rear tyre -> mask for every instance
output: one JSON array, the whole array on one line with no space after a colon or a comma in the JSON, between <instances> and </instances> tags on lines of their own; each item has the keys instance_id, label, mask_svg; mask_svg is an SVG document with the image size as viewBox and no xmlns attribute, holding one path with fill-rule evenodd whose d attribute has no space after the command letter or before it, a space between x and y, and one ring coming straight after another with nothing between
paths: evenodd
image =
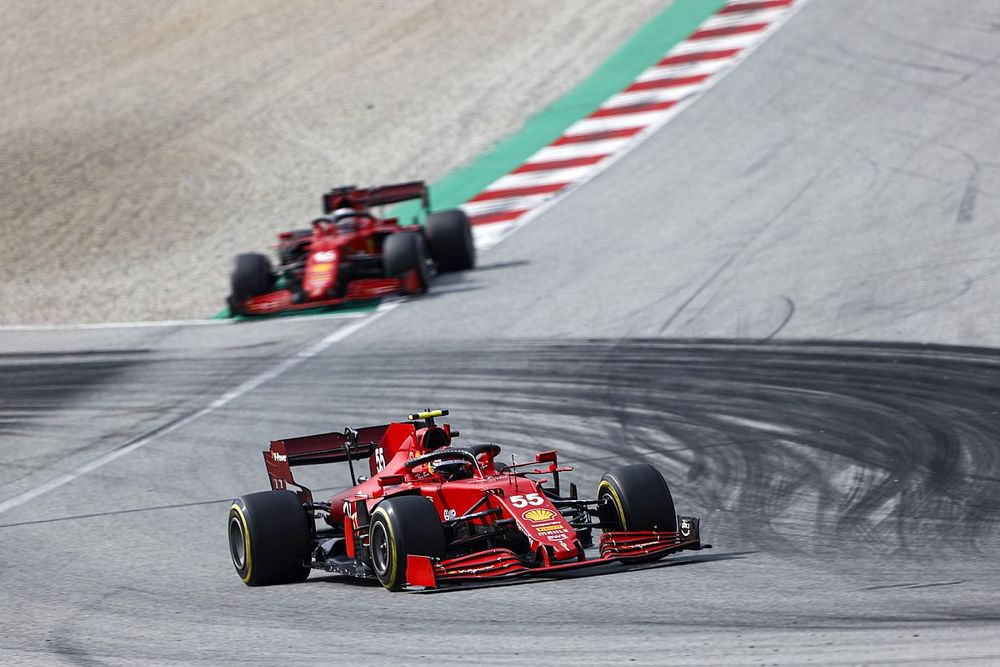
<instances>
[{"instance_id":1,"label":"rear tyre","mask_svg":"<svg viewBox=\"0 0 1000 667\"><path fill-rule=\"evenodd\" d=\"M244 253L236 256L234 269L231 275L231 303L239 303L249 298L267 293L273 288L274 278L270 261L266 256L258 253Z\"/></svg>"},{"instance_id":2,"label":"rear tyre","mask_svg":"<svg viewBox=\"0 0 1000 667\"><path fill-rule=\"evenodd\" d=\"M383 267L386 276L396 278L406 277L406 273L413 272L415 286L410 288L407 292L421 294L427 292L430 280L423 240L417 232L398 232L387 237L383 246Z\"/></svg>"},{"instance_id":3,"label":"rear tyre","mask_svg":"<svg viewBox=\"0 0 1000 667\"><path fill-rule=\"evenodd\" d=\"M304 581L311 571L308 566L310 539L308 517L297 495L289 490L250 493L233 501L228 516L228 534L231 557L237 573L248 587Z\"/></svg>"},{"instance_id":4,"label":"rear tyre","mask_svg":"<svg viewBox=\"0 0 1000 667\"><path fill-rule=\"evenodd\" d=\"M440 558L445 556L445 540L443 527L434 504L422 496L400 496L382 501L372 512L369 536L372 566L376 576L385 588L391 591L399 591L406 582L407 555L418 555Z\"/></svg>"},{"instance_id":5,"label":"rear tyre","mask_svg":"<svg viewBox=\"0 0 1000 667\"><path fill-rule=\"evenodd\" d=\"M603 476L598 488L598 499L604 501L600 506L601 520L606 530L675 532L677 528L677 519L670 491L661 473L649 464L639 463L614 468ZM638 562L646 560L657 560L663 556L629 559Z\"/></svg>"},{"instance_id":6,"label":"rear tyre","mask_svg":"<svg viewBox=\"0 0 1000 667\"><path fill-rule=\"evenodd\" d=\"M459 209L455 209L431 213L428 217L425 227L430 254L440 272L462 271L472 269L475 264L475 248L469 219L465 212Z\"/></svg>"}]
</instances>

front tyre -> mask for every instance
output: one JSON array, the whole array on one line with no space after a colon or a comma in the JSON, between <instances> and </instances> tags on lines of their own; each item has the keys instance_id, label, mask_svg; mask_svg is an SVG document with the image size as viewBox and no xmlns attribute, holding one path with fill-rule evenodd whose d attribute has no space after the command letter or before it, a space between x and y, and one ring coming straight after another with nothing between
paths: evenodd
<instances>
[{"instance_id":1,"label":"front tyre","mask_svg":"<svg viewBox=\"0 0 1000 667\"><path fill-rule=\"evenodd\" d=\"M650 464L640 463L614 468L603 476L598 488L598 499L603 502L599 505L602 523L607 530L677 532L677 520L671 493L661 473Z\"/></svg>"},{"instance_id":2,"label":"front tyre","mask_svg":"<svg viewBox=\"0 0 1000 667\"><path fill-rule=\"evenodd\" d=\"M372 512L369 533L369 539L372 567L378 579L387 590L399 591L406 582L407 555L419 555L442 559L445 554L445 540L443 527L434 504L422 496L399 496L382 501Z\"/></svg>"},{"instance_id":3,"label":"front tyre","mask_svg":"<svg viewBox=\"0 0 1000 667\"><path fill-rule=\"evenodd\" d=\"M231 308L240 304L250 298L264 294L272 290L275 280L270 261L266 256L258 253L246 253L235 256L234 267L231 277L231 292L229 300Z\"/></svg>"},{"instance_id":4,"label":"front tyre","mask_svg":"<svg viewBox=\"0 0 1000 667\"><path fill-rule=\"evenodd\" d=\"M237 573L248 587L304 581L309 575L310 530L308 516L297 495L292 491L282 490L248 494L233 501L228 515L228 534L231 557Z\"/></svg>"},{"instance_id":5,"label":"front tyre","mask_svg":"<svg viewBox=\"0 0 1000 667\"><path fill-rule=\"evenodd\" d=\"M405 293L418 294L426 293L429 287L430 279L423 240L419 234L414 232L397 232L387 237L383 246L383 267L386 277L397 278L403 278L407 285Z\"/></svg>"},{"instance_id":6,"label":"front tyre","mask_svg":"<svg viewBox=\"0 0 1000 667\"><path fill-rule=\"evenodd\" d=\"M475 266L475 248L469 219L465 212L460 209L452 209L429 214L425 227L430 254L436 265L439 273L468 270Z\"/></svg>"}]
</instances>

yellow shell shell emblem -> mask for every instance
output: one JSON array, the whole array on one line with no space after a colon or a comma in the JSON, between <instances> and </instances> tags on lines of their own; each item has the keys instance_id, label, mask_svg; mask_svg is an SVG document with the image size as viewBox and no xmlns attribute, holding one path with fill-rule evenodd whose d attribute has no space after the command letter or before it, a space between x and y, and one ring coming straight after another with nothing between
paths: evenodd
<instances>
[{"instance_id":1,"label":"yellow shell shell emblem","mask_svg":"<svg viewBox=\"0 0 1000 667\"><path fill-rule=\"evenodd\" d=\"M525 511L522 515L523 518L529 521L536 522L546 521L555 518L555 512L547 509L532 509Z\"/></svg>"}]
</instances>

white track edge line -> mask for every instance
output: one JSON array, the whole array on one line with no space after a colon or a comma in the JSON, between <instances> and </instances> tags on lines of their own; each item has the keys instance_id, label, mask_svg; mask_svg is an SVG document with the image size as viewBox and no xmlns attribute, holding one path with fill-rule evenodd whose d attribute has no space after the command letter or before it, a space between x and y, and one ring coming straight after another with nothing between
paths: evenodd
<instances>
[{"instance_id":1,"label":"white track edge line","mask_svg":"<svg viewBox=\"0 0 1000 667\"><path fill-rule=\"evenodd\" d=\"M334 344L343 340L397 307L403 300L399 300L384 304L368 317L352 323L330 334L309 347L285 358L279 363L240 384L211 402L208 406L166 424L79 466L73 470L51 479L0 503L0 514L20 506L73 481L161 438L232 402L307 360L316 356Z\"/></svg>"},{"instance_id":2,"label":"white track edge line","mask_svg":"<svg viewBox=\"0 0 1000 667\"><path fill-rule=\"evenodd\" d=\"M211 319L122 322L65 324L57 325L6 325L0 326L0 333L9 332L57 331L88 330L126 328L172 327L215 325L236 325L238 321L230 318L222 319L209 318ZM312 315L308 316L313 319L348 319L366 316L369 312L352 311L341 313L336 312Z\"/></svg>"},{"instance_id":3,"label":"white track edge line","mask_svg":"<svg viewBox=\"0 0 1000 667\"><path fill-rule=\"evenodd\" d=\"M183 417L128 444L121 446L66 473L0 503L0 515L39 497L148 444L220 408L318 354L376 320L400 304L401 300L383 304L371 315L334 332L313 345L239 385L200 410ZM729 67L724 68L709 80L698 94L684 99L665 117L647 127L616 153L601 163L590 173L570 185L550 200L528 212L508 227L490 247L494 246L564 199L577 189L611 167L696 101L723 79L765 42L809 0L799 0L763 31L759 39L748 45L733 59Z\"/></svg>"}]
</instances>

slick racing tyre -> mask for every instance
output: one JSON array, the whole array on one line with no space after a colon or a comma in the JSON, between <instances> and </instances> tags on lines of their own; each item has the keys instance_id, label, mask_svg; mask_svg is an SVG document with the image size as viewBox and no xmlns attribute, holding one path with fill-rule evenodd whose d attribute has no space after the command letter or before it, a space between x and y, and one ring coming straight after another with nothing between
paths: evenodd
<instances>
[{"instance_id":1,"label":"slick racing tyre","mask_svg":"<svg viewBox=\"0 0 1000 667\"><path fill-rule=\"evenodd\" d=\"M237 573L248 587L304 581L311 570L307 565L309 558L310 534L307 515L297 495L290 490L252 493L234 500L229 511L228 524L228 538L233 563Z\"/></svg>"},{"instance_id":2,"label":"slick racing tyre","mask_svg":"<svg viewBox=\"0 0 1000 667\"><path fill-rule=\"evenodd\" d=\"M273 288L274 280L270 261L266 256L258 253L244 253L236 256L234 269L231 275L231 300L237 304L251 297L267 293Z\"/></svg>"},{"instance_id":3,"label":"slick racing tyre","mask_svg":"<svg viewBox=\"0 0 1000 667\"><path fill-rule=\"evenodd\" d=\"M607 530L676 532L677 528L677 519L670 491L661 473L649 464L639 463L614 468L603 476L598 488L598 500L603 501L599 506L601 522ZM656 560L662 556L654 556L648 560Z\"/></svg>"},{"instance_id":4,"label":"slick racing tyre","mask_svg":"<svg viewBox=\"0 0 1000 667\"><path fill-rule=\"evenodd\" d=\"M430 280L423 241L419 234L414 232L398 232L386 238L383 248L383 266L386 277L403 277L409 272L414 271L416 279L416 288L408 291L412 293L424 293L428 290Z\"/></svg>"},{"instance_id":5,"label":"slick racing tyre","mask_svg":"<svg viewBox=\"0 0 1000 667\"><path fill-rule=\"evenodd\" d=\"M472 269L475 264L475 248L469 220L465 212L459 209L453 209L430 214L425 225L425 232L428 239L429 251L440 273Z\"/></svg>"},{"instance_id":6,"label":"slick racing tyre","mask_svg":"<svg viewBox=\"0 0 1000 667\"><path fill-rule=\"evenodd\" d=\"M443 527L434 504L422 496L409 495L390 498L380 503L371 514L369 538L372 566L377 577L384 587L391 591L399 591L406 582L407 555L418 555L442 558L445 554L445 540Z\"/></svg>"}]
</instances>

